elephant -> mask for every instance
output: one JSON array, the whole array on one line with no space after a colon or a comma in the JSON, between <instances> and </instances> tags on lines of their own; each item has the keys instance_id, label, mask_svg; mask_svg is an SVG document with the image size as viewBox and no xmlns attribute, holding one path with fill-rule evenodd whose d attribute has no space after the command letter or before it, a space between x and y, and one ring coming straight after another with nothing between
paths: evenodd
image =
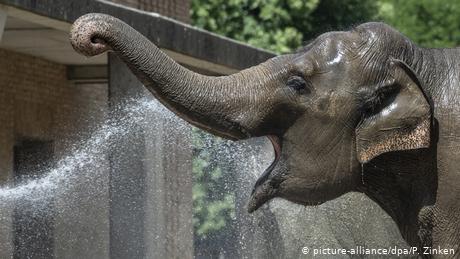
<instances>
[{"instance_id":1,"label":"elephant","mask_svg":"<svg viewBox=\"0 0 460 259\"><path fill-rule=\"evenodd\" d=\"M460 257L460 231L460 146L460 49L431 49L419 47L405 36L390 26L380 22L368 22L344 31L331 31L323 34L293 53L280 55L255 66L227 76L207 76L193 72L175 62L141 34L120 20L109 15L92 13L78 18L71 27L70 40L75 51L86 56L94 56L110 50L117 53L144 85L163 105L194 126L226 139L237 140L265 136L269 138L274 148L275 159L255 183L248 205L248 211L253 212L275 197L307 206L314 206L336 198L348 192L361 192L368 196L386 211L396 223L404 239L413 247L417 247L421 257L436 257L447 251L447 257Z\"/></svg>"}]
</instances>

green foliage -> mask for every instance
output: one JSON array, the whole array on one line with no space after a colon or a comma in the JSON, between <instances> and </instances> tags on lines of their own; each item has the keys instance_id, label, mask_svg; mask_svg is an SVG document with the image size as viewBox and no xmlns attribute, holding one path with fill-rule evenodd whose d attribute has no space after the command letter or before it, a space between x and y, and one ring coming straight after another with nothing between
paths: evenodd
<instances>
[{"instance_id":1,"label":"green foliage","mask_svg":"<svg viewBox=\"0 0 460 259\"><path fill-rule=\"evenodd\" d=\"M290 52L301 46L302 42L307 41L326 31L346 29L351 26L367 21L380 20L392 25L413 40L423 46L430 47L452 47L460 44L460 1L456 0L227 0L192 0L191 16L194 25L247 43L251 45L281 53Z\"/></svg>"},{"instance_id":2,"label":"green foliage","mask_svg":"<svg viewBox=\"0 0 460 259\"><path fill-rule=\"evenodd\" d=\"M232 222L235 214L234 207L235 202L233 193L229 191L226 185L228 181L222 171L227 169L223 162L216 158L220 152L216 149L223 140L217 138L213 138L199 129L194 128L193 133L193 144L194 148L193 157L193 168L192 168L194 180L193 193L193 209L194 215L193 222L196 235L200 238L205 238L217 231L227 227L228 222Z\"/></svg>"},{"instance_id":3,"label":"green foliage","mask_svg":"<svg viewBox=\"0 0 460 259\"><path fill-rule=\"evenodd\" d=\"M460 1L456 0L379 0L380 12L379 14L382 19L406 35L412 40L422 46L429 47L452 47L460 45L460 14Z\"/></svg>"},{"instance_id":4,"label":"green foliage","mask_svg":"<svg viewBox=\"0 0 460 259\"><path fill-rule=\"evenodd\" d=\"M378 13L378 0L322 0L308 18L300 16L296 19L306 19L312 28L304 27L302 31L305 40L311 39L325 32L329 31L346 30L353 26L357 25L364 22L375 20Z\"/></svg>"},{"instance_id":5,"label":"green foliage","mask_svg":"<svg viewBox=\"0 0 460 259\"><path fill-rule=\"evenodd\" d=\"M344 28L362 21L372 19L377 12L377 6L374 0L273 0L192 0L191 16L194 25L240 41L246 42L251 45L281 53L290 52L301 46L303 42L308 40L320 33L330 29Z\"/></svg>"}]
</instances>

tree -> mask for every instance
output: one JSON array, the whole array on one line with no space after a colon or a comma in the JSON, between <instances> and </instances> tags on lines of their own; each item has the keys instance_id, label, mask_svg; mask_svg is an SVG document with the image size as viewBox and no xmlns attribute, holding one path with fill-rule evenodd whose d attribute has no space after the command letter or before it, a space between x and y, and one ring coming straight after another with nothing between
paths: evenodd
<instances>
[{"instance_id":1,"label":"tree","mask_svg":"<svg viewBox=\"0 0 460 259\"><path fill-rule=\"evenodd\" d=\"M379 16L386 22L396 28L415 42L425 47L454 47L460 44L460 12L460 1L456 0L380 0L379 4L380 8Z\"/></svg>"},{"instance_id":2,"label":"tree","mask_svg":"<svg viewBox=\"0 0 460 259\"><path fill-rule=\"evenodd\" d=\"M231 191L231 180L227 171L231 170L228 163L219 157L223 155L227 141L212 136L194 127L192 142L194 147L193 152L193 167L192 169L194 181L193 190L193 209L194 215L193 222L196 235L202 238L206 238L209 235L227 226L227 222L231 222L234 217L234 195Z\"/></svg>"},{"instance_id":3,"label":"tree","mask_svg":"<svg viewBox=\"0 0 460 259\"><path fill-rule=\"evenodd\" d=\"M345 28L357 23L373 19L377 13L377 3L372 0L247 0L192 0L191 16L194 25L243 42L279 53L285 53L293 51L301 46L303 42L308 40L329 29Z\"/></svg>"}]
</instances>

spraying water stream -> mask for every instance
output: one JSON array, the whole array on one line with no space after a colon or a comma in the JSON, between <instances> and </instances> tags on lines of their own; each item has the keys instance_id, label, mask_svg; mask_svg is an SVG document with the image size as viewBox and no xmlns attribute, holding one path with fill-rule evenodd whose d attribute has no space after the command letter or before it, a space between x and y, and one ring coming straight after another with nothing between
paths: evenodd
<instances>
[{"instance_id":1,"label":"spraying water stream","mask_svg":"<svg viewBox=\"0 0 460 259\"><path fill-rule=\"evenodd\" d=\"M156 128L155 121L150 120L148 115L155 114L162 123L167 122L184 130L189 130L185 123L151 97L139 97L130 99L113 107L112 111L106 120L95 124L88 137L75 142L68 146L63 156L57 159L53 166L41 169L41 172L32 172L33 177L19 183L11 182L0 188L0 207L18 206L25 204L37 211L47 208L47 204L62 195L68 196L77 185L83 188L90 186L96 189L103 188L102 174L107 173L107 154L116 149L119 141L131 135L134 128L141 127ZM253 173L255 177L263 168L268 161L262 164L255 151L247 156L249 145L243 142L236 144L229 141L221 141L218 148L212 149L218 153L213 156L223 160L242 159L243 155L248 162L240 163L240 168ZM204 142L205 148L210 149L215 143L211 141L212 136L208 135ZM92 194L88 193L86 198L91 199Z\"/></svg>"},{"instance_id":2,"label":"spraying water stream","mask_svg":"<svg viewBox=\"0 0 460 259\"><path fill-rule=\"evenodd\" d=\"M42 175L28 180L15 187L12 183L0 189L0 203L10 202L14 200L26 200L33 201L39 206L51 198L67 191L71 186L75 178L87 178L88 183L98 178L97 169L105 159L105 155L111 147L116 144L117 140L124 138L130 133L130 129L136 125L141 124L145 121L145 115L149 113L161 113L165 119L172 119L172 114L166 111L162 107L152 100L147 98L135 98L116 106L111 116L103 122L96 126L89 138L72 144L64 156L56 161L55 165L51 168L44 169L40 174L36 173L31 175Z\"/></svg>"}]
</instances>

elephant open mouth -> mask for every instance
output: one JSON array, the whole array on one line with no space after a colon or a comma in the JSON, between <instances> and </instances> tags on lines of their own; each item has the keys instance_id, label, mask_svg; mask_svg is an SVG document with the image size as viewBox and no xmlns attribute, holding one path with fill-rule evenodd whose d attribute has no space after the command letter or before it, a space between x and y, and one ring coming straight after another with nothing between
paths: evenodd
<instances>
[{"instance_id":1,"label":"elephant open mouth","mask_svg":"<svg viewBox=\"0 0 460 259\"><path fill-rule=\"evenodd\" d=\"M274 149L275 157L273 161L267 169L263 173L258 179L255 184L251 193L251 196L248 205L248 210L250 213L256 210L266 202L272 198L274 194L275 189L271 187L267 180L268 180L271 173L276 166L280 159L282 146L281 138L276 135L267 135L268 139L270 140L272 144Z\"/></svg>"},{"instance_id":2,"label":"elephant open mouth","mask_svg":"<svg viewBox=\"0 0 460 259\"><path fill-rule=\"evenodd\" d=\"M275 155L275 159L273 161L270 165L257 180L253 189L251 195L255 193L256 188L265 182L273 169L274 169L279 160L282 146L281 145L281 141L279 137L275 135L268 135L267 137L271 142L273 146Z\"/></svg>"}]
</instances>

